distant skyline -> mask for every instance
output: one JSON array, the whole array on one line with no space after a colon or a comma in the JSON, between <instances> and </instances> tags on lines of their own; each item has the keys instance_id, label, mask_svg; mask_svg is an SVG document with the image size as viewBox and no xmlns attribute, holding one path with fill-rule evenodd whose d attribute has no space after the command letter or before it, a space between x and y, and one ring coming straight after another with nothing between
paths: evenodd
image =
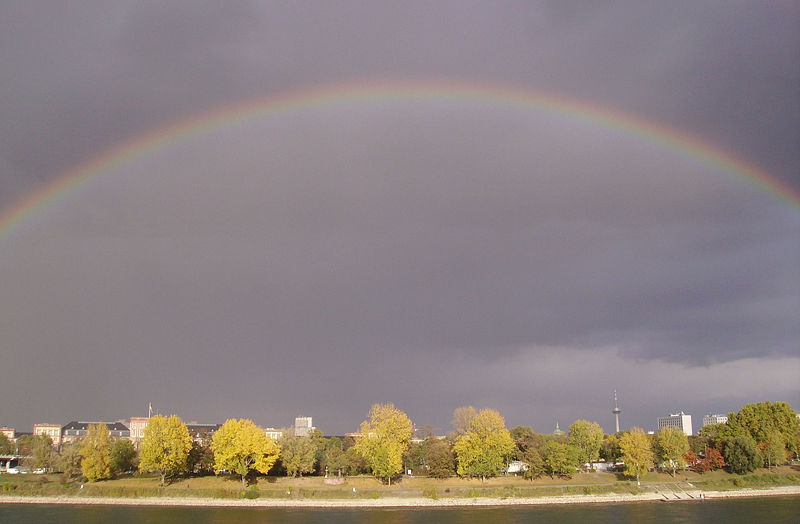
<instances>
[{"instance_id":1,"label":"distant skyline","mask_svg":"<svg viewBox=\"0 0 800 524\"><path fill-rule=\"evenodd\" d=\"M0 424L28 429L37 422L146 416L147 404L201 423L242 416L269 426L305 413L328 435L354 431L375 402L392 402L418 425L448 428L453 409L466 405L497 409L510 427L527 424L540 434L585 418L613 431L613 390L619 393L622 427L654 428L658 416L681 410L696 417L770 399L800 406L800 106L800 7L794 3L730 2L514 2L292 3L236 1L199 5L195 2L35 2L8 0L0 18L0 55L5 73L0 93ZM69 188L40 203L33 196L63 182ZM295 105L264 102L295 97Z\"/></svg>"},{"instance_id":2,"label":"distant skyline","mask_svg":"<svg viewBox=\"0 0 800 524\"><path fill-rule=\"evenodd\" d=\"M186 424L222 424L229 418L252 418L245 415L238 417L228 417L218 420L199 420L183 418L180 413L166 412L159 410L147 410L147 415L131 415L124 417L100 418L79 418L61 422L51 420L47 421L39 421L34 424L59 424L63 426L75 421L84 422L125 422L137 417L148 417L158 415L178 415ZM685 412L681 410L675 410L656 415L654 419L680 413L691 416L694 429L693 434L697 434L704 424L704 417L715 415L722 415L726 417L732 412L738 412L739 408L734 410L722 412L710 410L705 411L702 415ZM431 422L424 424L418 424L411 418L416 430L431 429L436 435L443 435L453 432L451 421L444 425L437 425ZM299 417L313 419L313 416L303 415L298 415L290 421L268 422L253 421L259 426L265 429L277 429L295 426ZM566 433L576 419L571 421L554 420L553 427L549 430L532 428L539 434L552 434L557 428ZM599 423L606 433L615 433L615 424L611 423L611 428L607 428L603 421L596 418L584 417L584 419ZM358 427L346 431L331 433L315 426L313 427L322 431L325 436L340 435L358 431ZM30 433L29 428L22 428L6 424L0 426L14 429L18 433ZM653 423L650 427L645 424L636 426L648 431L658 431L657 424ZM625 427L620 423L619 431L629 431L634 425ZM517 426L530 426L523 423L511 425L507 424L507 428L512 429ZM612 417L615 412L612 405ZM620 404L620 415L622 410ZM505 414L501 413L505 418Z\"/></svg>"}]
</instances>

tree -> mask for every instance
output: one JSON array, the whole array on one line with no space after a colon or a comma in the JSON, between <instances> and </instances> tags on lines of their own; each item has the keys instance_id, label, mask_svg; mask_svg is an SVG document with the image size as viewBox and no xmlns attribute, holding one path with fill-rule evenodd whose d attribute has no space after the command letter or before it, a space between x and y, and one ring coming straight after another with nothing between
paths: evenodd
<instances>
[{"instance_id":1,"label":"tree","mask_svg":"<svg viewBox=\"0 0 800 524\"><path fill-rule=\"evenodd\" d=\"M399 474L402 470L402 457L409 445L413 430L413 424L405 413L395 408L393 404L374 404L370 411L370 421L363 421L360 427L360 435L354 447L357 453L363 457L369 465L375 477L386 479L391 486L391 479Z\"/></svg>"},{"instance_id":2,"label":"tree","mask_svg":"<svg viewBox=\"0 0 800 524\"><path fill-rule=\"evenodd\" d=\"M454 448L458 463L457 473L461 476L480 476L483 483L487 477L495 475L503 466L506 458L515 450L515 444L505 426L504 418L496 411L489 409L483 409L474 416L466 428L466 432L457 437Z\"/></svg>"},{"instance_id":3,"label":"tree","mask_svg":"<svg viewBox=\"0 0 800 524\"><path fill-rule=\"evenodd\" d=\"M51 437L47 435L39 435L34 437L33 446L33 467L48 470L52 468L54 461L54 455L52 441Z\"/></svg>"},{"instance_id":4,"label":"tree","mask_svg":"<svg viewBox=\"0 0 800 524\"><path fill-rule=\"evenodd\" d=\"M215 468L218 472L224 470L229 470L241 475L242 489L246 489L246 476L253 470L266 474L274 464L280 453L280 447L270 438L266 436L263 430L247 419L230 419L224 423L214 435L212 441L212 447L215 459Z\"/></svg>"},{"instance_id":5,"label":"tree","mask_svg":"<svg viewBox=\"0 0 800 524\"><path fill-rule=\"evenodd\" d=\"M15 443L15 450L17 455L33 455L33 447L35 440L34 435L30 434L25 434L17 436Z\"/></svg>"},{"instance_id":6,"label":"tree","mask_svg":"<svg viewBox=\"0 0 800 524\"><path fill-rule=\"evenodd\" d=\"M710 469L705 461L701 458L696 455L694 451L690 449L684 456L683 458L688 468L692 470L697 471L701 473Z\"/></svg>"},{"instance_id":7,"label":"tree","mask_svg":"<svg viewBox=\"0 0 800 524\"><path fill-rule=\"evenodd\" d=\"M549 440L545 446L544 451L544 469L552 478L556 475L569 478L574 474L580 463L579 455L580 451L571 445L553 440Z\"/></svg>"},{"instance_id":8,"label":"tree","mask_svg":"<svg viewBox=\"0 0 800 524\"><path fill-rule=\"evenodd\" d=\"M135 469L136 465L137 454L133 444L130 440L124 439L118 439L113 444L111 452L111 462L112 472L116 474Z\"/></svg>"},{"instance_id":9,"label":"tree","mask_svg":"<svg viewBox=\"0 0 800 524\"><path fill-rule=\"evenodd\" d=\"M800 430L800 422L796 413L787 402L762 402L746 405L737 413L730 413L727 424L733 436L742 436L747 435L753 438L757 444L768 442L770 434L776 431L781 433L787 451L798 451L797 435Z\"/></svg>"},{"instance_id":10,"label":"tree","mask_svg":"<svg viewBox=\"0 0 800 524\"><path fill-rule=\"evenodd\" d=\"M708 447L704 453L704 460L708 465L708 469L713 470L720 469L725 466L725 461L722 455L716 448Z\"/></svg>"},{"instance_id":11,"label":"tree","mask_svg":"<svg viewBox=\"0 0 800 524\"><path fill-rule=\"evenodd\" d=\"M691 435L687 436L689 447L696 455L703 453L705 449L711 445L711 439L709 438L697 435Z\"/></svg>"},{"instance_id":12,"label":"tree","mask_svg":"<svg viewBox=\"0 0 800 524\"><path fill-rule=\"evenodd\" d=\"M774 430L766 435L767 440L758 446L759 448L764 460L766 466L770 469L774 465L780 464L786 461L786 451L783 436L779 431Z\"/></svg>"},{"instance_id":13,"label":"tree","mask_svg":"<svg viewBox=\"0 0 800 524\"><path fill-rule=\"evenodd\" d=\"M324 456L324 463L325 471L331 474L335 472L338 476L342 476L342 473L347 471L349 464L348 455L340 447L334 446L330 446L326 448Z\"/></svg>"},{"instance_id":14,"label":"tree","mask_svg":"<svg viewBox=\"0 0 800 524\"><path fill-rule=\"evenodd\" d=\"M689 445L687 437L681 428L673 427L665 427L660 430L656 436L655 445L659 462L669 465L672 470L672 476L675 476L677 468L683 468L686 464L684 457L689 450Z\"/></svg>"},{"instance_id":15,"label":"tree","mask_svg":"<svg viewBox=\"0 0 800 524\"><path fill-rule=\"evenodd\" d=\"M411 442L403 455L402 462L404 471L412 471L412 474L421 474L419 470L424 467L425 463L423 455L422 442Z\"/></svg>"},{"instance_id":16,"label":"tree","mask_svg":"<svg viewBox=\"0 0 800 524\"><path fill-rule=\"evenodd\" d=\"M451 423L457 435L461 435L466 433L477 413L477 412L473 406L465 406L454 409L453 418Z\"/></svg>"},{"instance_id":17,"label":"tree","mask_svg":"<svg viewBox=\"0 0 800 524\"><path fill-rule=\"evenodd\" d=\"M88 433L82 443L80 454L82 458L81 463L81 470L89 482L94 482L111 477L111 440L108 427L104 424L90 424L88 428Z\"/></svg>"},{"instance_id":18,"label":"tree","mask_svg":"<svg viewBox=\"0 0 800 524\"><path fill-rule=\"evenodd\" d=\"M283 435L279 441L281 462L286 469L289 476L294 477L298 476L302 477L303 473L309 473L314 471L317 447L311 436L308 435L300 437L295 436L293 428L283 431Z\"/></svg>"},{"instance_id":19,"label":"tree","mask_svg":"<svg viewBox=\"0 0 800 524\"><path fill-rule=\"evenodd\" d=\"M13 454L15 450L15 446L13 442L5 435L5 433L0 432L0 454L6 455Z\"/></svg>"},{"instance_id":20,"label":"tree","mask_svg":"<svg viewBox=\"0 0 800 524\"><path fill-rule=\"evenodd\" d=\"M536 447L528 447L519 458L528 464L528 468L523 471L523 477L532 481L536 478L540 477L546 470L544 461L542 456L542 452Z\"/></svg>"},{"instance_id":21,"label":"tree","mask_svg":"<svg viewBox=\"0 0 800 524\"><path fill-rule=\"evenodd\" d=\"M451 445L446 441L432 437L428 437L422 444L422 456L429 476L441 479L451 477L455 472L455 457Z\"/></svg>"},{"instance_id":22,"label":"tree","mask_svg":"<svg viewBox=\"0 0 800 524\"><path fill-rule=\"evenodd\" d=\"M728 440L725 445L724 452L725 459L733 472L740 474L744 474L755 470L762 462L755 440L749 436L741 436Z\"/></svg>"},{"instance_id":23,"label":"tree","mask_svg":"<svg viewBox=\"0 0 800 524\"><path fill-rule=\"evenodd\" d=\"M604 432L598 423L584 420L577 420L568 428L569 444L574 447L577 451L580 464L590 464L599 459L599 452L603 442Z\"/></svg>"},{"instance_id":24,"label":"tree","mask_svg":"<svg viewBox=\"0 0 800 524\"><path fill-rule=\"evenodd\" d=\"M347 475L357 475L370 472L369 465L366 459L360 454L355 446L349 448L345 451L346 467Z\"/></svg>"},{"instance_id":25,"label":"tree","mask_svg":"<svg viewBox=\"0 0 800 524\"><path fill-rule=\"evenodd\" d=\"M192 442L188 429L181 419L175 415L169 416L157 415L150 418L144 429L144 433L140 448L140 469L146 471L157 471L160 476L160 485L164 485L167 476L172 476L187 471L187 461Z\"/></svg>"},{"instance_id":26,"label":"tree","mask_svg":"<svg viewBox=\"0 0 800 524\"><path fill-rule=\"evenodd\" d=\"M640 479L640 475L646 473L649 468L653 466L653 453L651 444L647 435L641 428L635 427L620 436L620 447L622 454L622 459L626 466L626 473L630 476L635 476L638 484Z\"/></svg>"},{"instance_id":27,"label":"tree","mask_svg":"<svg viewBox=\"0 0 800 524\"><path fill-rule=\"evenodd\" d=\"M614 464L619 460L622 455L622 452L620 448L620 434L610 434L605 436L600 451L600 457L606 461Z\"/></svg>"},{"instance_id":28,"label":"tree","mask_svg":"<svg viewBox=\"0 0 800 524\"><path fill-rule=\"evenodd\" d=\"M210 439L206 438L201 442L193 441L187 459L187 470L191 473L202 473L204 474L213 473L214 467L214 455L211 446Z\"/></svg>"},{"instance_id":29,"label":"tree","mask_svg":"<svg viewBox=\"0 0 800 524\"><path fill-rule=\"evenodd\" d=\"M63 444L59 454L54 461L54 469L63 473L67 480L77 477L81 474L81 443L76 443Z\"/></svg>"}]
</instances>

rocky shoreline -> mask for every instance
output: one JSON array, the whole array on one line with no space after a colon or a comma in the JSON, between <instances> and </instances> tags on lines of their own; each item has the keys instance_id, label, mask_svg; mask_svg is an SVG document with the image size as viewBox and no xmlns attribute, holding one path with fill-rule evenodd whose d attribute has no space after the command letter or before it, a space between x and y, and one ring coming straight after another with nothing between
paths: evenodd
<instances>
[{"instance_id":1,"label":"rocky shoreline","mask_svg":"<svg viewBox=\"0 0 800 524\"><path fill-rule=\"evenodd\" d=\"M785 486L765 489L743 489L732 491L706 491L696 490L677 493L651 492L636 494L572 495L559 496L494 498L490 497L458 498L391 497L371 499L231 499L157 497L139 498L121 498L74 496L36 497L14 496L0 496L0 503L11 504L62 504L85 505L178 506L231 507L288 507L311 508L359 508L420 507L499 506L562 504L608 503L624 503L646 501L701 501L707 499L723 499L745 497L800 495L800 486Z\"/></svg>"}]
</instances>

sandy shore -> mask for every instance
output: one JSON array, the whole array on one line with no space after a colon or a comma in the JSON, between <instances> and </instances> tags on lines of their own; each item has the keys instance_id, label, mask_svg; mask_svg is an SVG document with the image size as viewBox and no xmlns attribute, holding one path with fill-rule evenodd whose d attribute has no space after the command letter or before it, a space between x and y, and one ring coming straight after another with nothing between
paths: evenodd
<instances>
[{"instance_id":1,"label":"sandy shore","mask_svg":"<svg viewBox=\"0 0 800 524\"><path fill-rule=\"evenodd\" d=\"M800 486L786 486L764 489L744 489L733 491L706 491L694 490L674 492L651 492L636 494L574 495L527 498L491 498L487 497L465 498L447 498L435 499L419 497L400 498L390 497L374 499L253 499L172 498L168 497L136 498L116 498L69 496L41 497L0 496L0 503L102 505L189 506L224 507L277 507L340 508L421 507L486 506L602 503L619 503L643 501L668 501L736 498L741 497L792 495L800 495Z\"/></svg>"}]
</instances>

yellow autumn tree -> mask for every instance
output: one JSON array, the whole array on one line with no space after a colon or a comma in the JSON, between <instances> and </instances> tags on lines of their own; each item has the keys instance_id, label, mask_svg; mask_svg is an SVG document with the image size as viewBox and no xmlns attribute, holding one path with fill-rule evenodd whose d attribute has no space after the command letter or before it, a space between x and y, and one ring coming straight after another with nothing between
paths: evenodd
<instances>
[{"instance_id":1,"label":"yellow autumn tree","mask_svg":"<svg viewBox=\"0 0 800 524\"><path fill-rule=\"evenodd\" d=\"M89 482L94 482L111 477L111 440L108 426L104 424L90 424L86 438L82 441L80 452L81 458L81 470L83 474Z\"/></svg>"},{"instance_id":2,"label":"yellow autumn tree","mask_svg":"<svg viewBox=\"0 0 800 524\"><path fill-rule=\"evenodd\" d=\"M388 483L402 471L402 455L408 448L413 430L413 424L404 412L395 408L392 403L373 405L370 411L370 420L362 422L359 431L361 435L354 447L355 451L367 461L374 475L379 478L387 479Z\"/></svg>"},{"instance_id":3,"label":"yellow autumn tree","mask_svg":"<svg viewBox=\"0 0 800 524\"><path fill-rule=\"evenodd\" d=\"M654 464L654 455L650 439L643 429L636 427L620 436L620 447L622 454L622 459L625 464L627 474L636 478L638 484L641 475L647 472Z\"/></svg>"},{"instance_id":4,"label":"yellow autumn tree","mask_svg":"<svg viewBox=\"0 0 800 524\"><path fill-rule=\"evenodd\" d=\"M266 475L279 456L280 448L272 439L266 436L263 430L247 419L228 419L213 436L212 445L215 461L214 469L218 472L224 470L232 471L241 475L242 489L246 489L246 476L253 469Z\"/></svg>"},{"instance_id":5,"label":"yellow autumn tree","mask_svg":"<svg viewBox=\"0 0 800 524\"><path fill-rule=\"evenodd\" d=\"M166 477L178 474L187 470L187 459L193 442L186 426L176 414L169 417L158 415L149 419L145 428L140 450L140 470L147 471L157 471L160 476L161 485L164 485Z\"/></svg>"},{"instance_id":6,"label":"yellow autumn tree","mask_svg":"<svg viewBox=\"0 0 800 524\"><path fill-rule=\"evenodd\" d=\"M514 450L515 445L510 433L506 428L503 417L497 411L489 409L483 409L472 417L455 443L454 448L458 464L457 473L461 476L480 476L485 483L486 476L494 476L503 466L506 458Z\"/></svg>"}]
</instances>

